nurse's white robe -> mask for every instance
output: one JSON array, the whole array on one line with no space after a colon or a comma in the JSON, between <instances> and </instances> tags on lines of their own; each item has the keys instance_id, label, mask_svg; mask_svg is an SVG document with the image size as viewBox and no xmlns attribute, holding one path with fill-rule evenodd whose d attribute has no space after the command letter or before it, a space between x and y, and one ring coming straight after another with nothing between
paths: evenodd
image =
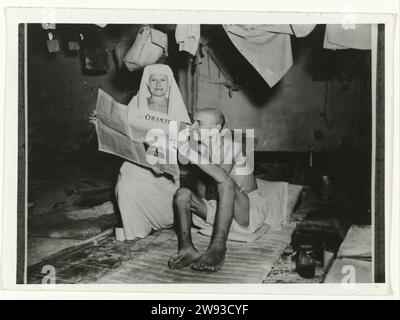
<instances>
[{"instance_id":1,"label":"nurse's white robe","mask_svg":"<svg viewBox=\"0 0 400 320\"><path fill-rule=\"evenodd\" d=\"M173 197L179 186L179 182L175 182L166 176L156 176L151 169L145 168L127 161L122 164L116 188L116 195L120 211L124 229L125 237L128 240L132 240L138 237L143 238L147 236L153 229L155 230L169 227L173 225Z\"/></svg>"},{"instance_id":2,"label":"nurse's white robe","mask_svg":"<svg viewBox=\"0 0 400 320\"><path fill-rule=\"evenodd\" d=\"M140 166L129 161L125 161L120 169L118 180L115 190L118 204L121 215L126 240L132 240L136 238L144 238L153 230L169 227L173 225L173 197L179 186L179 178L174 179L166 175L156 176L150 168ZM143 74L138 94L132 100L127 107L133 110L148 108L147 101L149 96L148 85L148 80L151 73L159 73L168 75L170 85L168 95L169 104L168 107L168 117L174 120L190 123L187 111L172 73L172 71L167 65L150 65L145 68Z\"/></svg>"}]
</instances>

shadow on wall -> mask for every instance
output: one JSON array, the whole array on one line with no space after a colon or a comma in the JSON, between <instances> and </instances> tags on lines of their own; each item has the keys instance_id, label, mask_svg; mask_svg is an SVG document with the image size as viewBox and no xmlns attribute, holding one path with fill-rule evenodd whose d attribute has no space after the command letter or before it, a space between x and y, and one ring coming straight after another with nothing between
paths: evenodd
<instances>
[{"instance_id":1,"label":"shadow on wall","mask_svg":"<svg viewBox=\"0 0 400 320\"><path fill-rule=\"evenodd\" d=\"M204 31L202 34L209 49L208 53L215 58L215 60L219 66L228 77L232 79L233 83L238 85L240 89L247 95L254 107L261 108L267 104L279 90L280 86L279 81L275 86L271 88L267 85L265 81L261 76L254 68L240 53L230 40L225 31L221 25L211 25L209 26L202 26Z\"/></svg>"}]
</instances>

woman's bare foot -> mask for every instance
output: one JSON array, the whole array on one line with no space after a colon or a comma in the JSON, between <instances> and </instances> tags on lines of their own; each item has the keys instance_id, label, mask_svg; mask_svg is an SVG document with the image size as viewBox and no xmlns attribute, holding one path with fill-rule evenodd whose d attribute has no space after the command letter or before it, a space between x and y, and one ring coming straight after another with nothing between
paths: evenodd
<instances>
[{"instance_id":1,"label":"woman's bare foot","mask_svg":"<svg viewBox=\"0 0 400 320\"><path fill-rule=\"evenodd\" d=\"M226 251L226 247L222 246L220 247L216 247L208 248L204 255L202 255L200 259L191 265L191 268L198 271L211 271L215 272L220 270L224 262L225 258Z\"/></svg>"},{"instance_id":2,"label":"woman's bare foot","mask_svg":"<svg viewBox=\"0 0 400 320\"><path fill-rule=\"evenodd\" d=\"M183 268L190 265L194 262L201 257L201 253L197 251L194 247L188 247L190 248L182 249L176 254L171 257L168 262L168 266L172 269L178 269Z\"/></svg>"}]
</instances>

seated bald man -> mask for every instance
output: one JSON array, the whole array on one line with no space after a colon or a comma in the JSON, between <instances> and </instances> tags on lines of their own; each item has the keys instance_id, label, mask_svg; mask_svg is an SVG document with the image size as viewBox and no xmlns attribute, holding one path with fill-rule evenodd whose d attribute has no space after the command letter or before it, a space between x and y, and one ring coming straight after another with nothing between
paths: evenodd
<instances>
[{"instance_id":1,"label":"seated bald man","mask_svg":"<svg viewBox=\"0 0 400 320\"><path fill-rule=\"evenodd\" d=\"M206 139L201 138L202 147L209 147L210 164L205 164L189 160L194 164L216 185L217 193L217 200L205 200L206 187L198 180L197 194L186 188L179 188L174 197L174 223L178 239L178 253L172 256L168 262L169 268L182 268L188 266L195 270L204 271L218 271L223 265L227 248L226 243L230 230L247 233L255 232L262 226L265 220L264 210L257 210L262 199L257 199L257 193L253 192L257 189L256 181L252 170L246 174L238 174L236 167L238 163L237 159L243 154L241 144L233 148L235 143L230 135L222 135L221 131L225 122L223 114L215 109L208 108L201 110L194 115L194 123L190 129L191 140L197 135L208 130L218 134L209 134ZM197 251L192 242L191 231L191 225L200 220L214 226L209 246L204 255ZM219 149L213 151L215 139L220 139ZM198 145L198 142L190 141L190 146ZM238 154L226 152L226 150L236 150ZM219 162L214 159L219 154ZM226 161L230 156L232 161Z\"/></svg>"}]
</instances>

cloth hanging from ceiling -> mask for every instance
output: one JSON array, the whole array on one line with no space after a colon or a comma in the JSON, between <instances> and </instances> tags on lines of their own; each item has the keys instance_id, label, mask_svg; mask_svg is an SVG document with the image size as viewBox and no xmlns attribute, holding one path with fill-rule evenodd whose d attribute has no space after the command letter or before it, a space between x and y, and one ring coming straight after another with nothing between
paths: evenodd
<instances>
[{"instance_id":1,"label":"cloth hanging from ceiling","mask_svg":"<svg viewBox=\"0 0 400 320\"><path fill-rule=\"evenodd\" d=\"M259 33L261 36L263 33L263 31L293 35L297 37L304 37L308 35L313 31L316 26L316 24L267 24L263 25L239 25L242 27L246 29L250 28L252 29L256 26Z\"/></svg>"},{"instance_id":2,"label":"cloth hanging from ceiling","mask_svg":"<svg viewBox=\"0 0 400 320\"><path fill-rule=\"evenodd\" d=\"M200 36L200 24L179 24L176 26L175 35L176 41L179 46L179 51L185 51L191 54L191 55L195 55L199 44Z\"/></svg>"},{"instance_id":3,"label":"cloth hanging from ceiling","mask_svg":"<svg viewBox=\"0 0 400 320\"><path fill-rule=\"evenodd\" d=\"M259 35L263 35L264 31L269 32L286 34L293 35L292 27L288 24L264 24L260 25L237 25L245 29L249 30L253 30L252 33L254 35L258 33Z\"/></svg>"},{"instance_id":4,"label":"cloth hanging from ceiling","mask_svg":"<svg viewBox=\"0 0 400 320\"><path fill-rule=\"evenodd\" d=\"M292 52L290 38L290 34L282 33L277 33L278 26L274 27L271 25L223 25L226 32L232 42L242 55L249 61L270 87L274 86L284 75L290 68L293 63ZM289 25L279 25L281 31L286 30ZM267 30L277 30L273 32L265 31Z\"/></svg>"},{"instance_id":5,"label":"cloth hanging from ceiling","mask_svg":"<svg viewBox=\"0 0 400 320\"><path fill-rule=\"evenodd\" d=\"M323 48L328 49L334 50L341 49L357 49L366 50L371 49L371 24L359 24L353 25L347 24L327 24L324 39Z\"/></svg>"},{"instance_id":6,"label":"cloth hanging from ceiling","mask_svg":"<svg viewBox=\"0 0 400 320\"><path fill-rule=\"evenodd\" d=\"M316 24L292 24L291 27L295 36L298 37L304 37L308 35L313 31L316 26Z\"/></svg>"},{"instance_id":7,"label":"cloth hanging from ceiling","mask_svg":"<svg viewBox=\"0 0 400 320\"><path fill-rule=\"evenodd\" d=\"M47 30L55 30L56 28L56 24L54 23L42 23L42 29Z\"/></svg>"},{"instance_id":8,"label":"cloth hanging from ceiling","mask_svg":"<svg viewBox=\"0 0 400 320\"><path fill-rule=\"evenodd\" d=\"M140 29L132 46L128 51L124 59L126 66L129 71L134 71L144 67L148 65L156 63L163 55L168 55L168 39L166 34L158 30L151 28L146 25Z\"/></svg>"}]
</instances>

